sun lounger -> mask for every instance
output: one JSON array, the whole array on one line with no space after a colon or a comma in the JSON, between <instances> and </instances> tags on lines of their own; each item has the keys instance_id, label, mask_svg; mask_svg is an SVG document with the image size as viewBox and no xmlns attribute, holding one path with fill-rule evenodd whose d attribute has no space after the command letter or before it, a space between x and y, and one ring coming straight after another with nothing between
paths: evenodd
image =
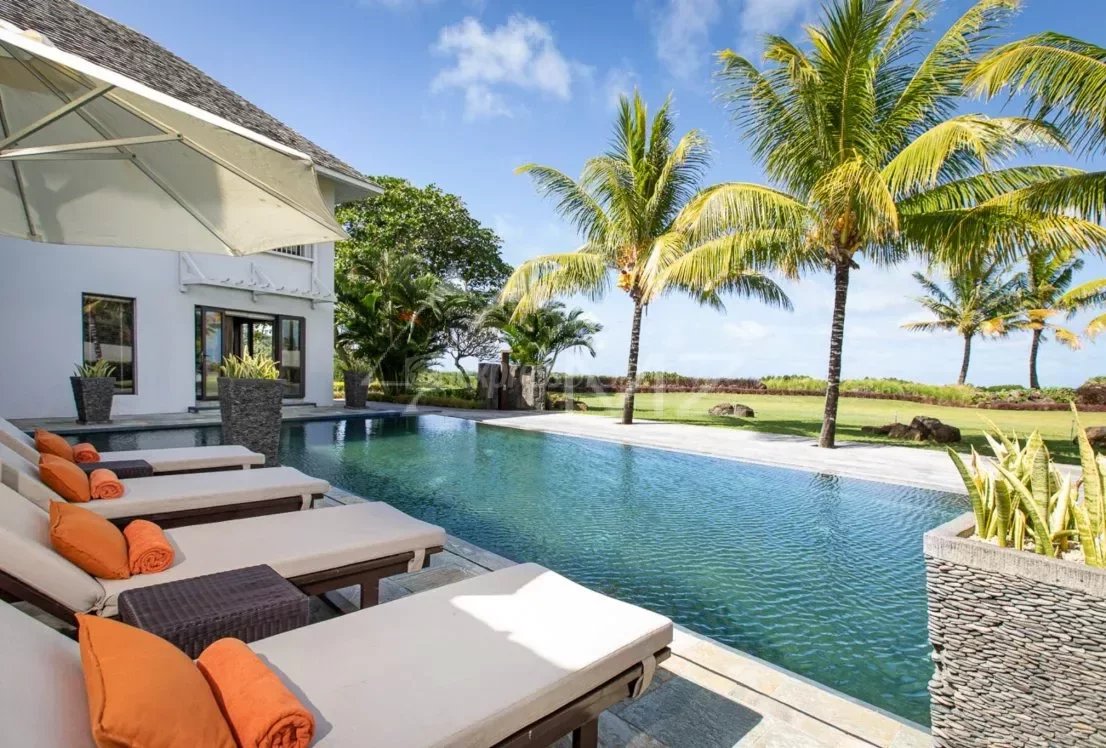
<instances>
[{"instance_id":1,"label":"sun lounger","mask_svg":"<svg viewBox=\"0 0 1106 748\"><path fill-rule=\"evenodd\" d=\"M136 575L124 580L100 579L89 575L54 551L49 539L49 514L0 484L0 590L69 621L76 612L92 612L110 617L116 614L118 595L125 590L262 564L271 567L306 593L311 595L360 584L362 608L377 604L381 578L423 568L429 555L442 551L446 533L440 528L411 517L384 503L371 502L171 529L165 533L175 550L174 565L161 573Z\"/></svg>"},{"instance_id":2,"label":"sun lounger","mask_svg":"<svg viewBox=\"0 0 1106 748\"><path fill-rule=\"evenodd\" d=\"M102 463L122 462L139 460L148 463L155 474L167 474L203 472L215 470L246 469L264 464L266 456L251 451L242 446L228 445L100 452ZM37 464L39 455L32 438L5 419L0 418L0 444L17 453L24 459Z\"/></svg>"},{"instance_id":3,"label":"sun lounger","mask_svg":"<svg viewBox=\"0 0 1106 748\"><path fill-rule=\"evenodd\" d=\"M658 663L668 656L673 627L666 618L584 588L540 566L526 563L420 593L387 604L257 641L250 645L315 716L317 746L378 745L393 748L440 746L545 746L572 732L574 746L595 746L600 712L646 689ZM0 605L0 669L25 687L0 703L7 736L20 745L87 745L88 717L77 645L10 607Z\"/></svg>"},{"instance_id":4,"label":"sun lounger","mask_svg":"<svg viewBox=\"0 0 1106 748\"><path fill-rule=\"evenodd\" d=\"M166 528L294 511L308 508L331 487L328 483L287 466L245 470L158 476L122 479L126 491L121 498L88 502L85 507L106 517L116 524L122 525L136 518L148 519ZM0 481L46 510L50 501L63 499L39 479L38 467L0 444Z\"/></svg>"}]
</instances>

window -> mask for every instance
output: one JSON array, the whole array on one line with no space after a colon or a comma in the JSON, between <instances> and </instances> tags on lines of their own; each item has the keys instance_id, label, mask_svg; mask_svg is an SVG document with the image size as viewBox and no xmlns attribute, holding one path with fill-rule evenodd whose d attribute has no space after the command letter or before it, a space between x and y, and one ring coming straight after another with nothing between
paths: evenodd
<instances>
[{"instance_id":1,"label":"window","mask_svg":"<svg viewBox=\"0 0 1106 748\"><path fill-rule=\"evenodd\" d=\"M86 364L103 359L115 365L116 394L134 394L136 389L135 340L135 299L85 293L82 297L83 359Z\"/></svg>"},{"instance_id":2,"label":"window","mask_svg":"<svg viewBox=\"0 0 1106 748\"><path fill-rule=\"evenodd\" d=\"M293 257L308 259L312 259L311 245L293 245L274 249L273 252Z\"/></svg>"}]
</instances>

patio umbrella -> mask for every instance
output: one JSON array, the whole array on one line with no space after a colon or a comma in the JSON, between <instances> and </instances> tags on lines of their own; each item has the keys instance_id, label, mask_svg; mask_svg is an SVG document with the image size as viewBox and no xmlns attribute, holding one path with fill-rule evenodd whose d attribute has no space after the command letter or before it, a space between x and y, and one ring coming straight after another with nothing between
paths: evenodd
<instances>
[{"instance_id":1,"label":"patio umbrella","mask_svg":"<svg viewBox=\"0 0 1106 748\"><path fill-rule=\"evenodd\" d=\"M292 245L338 240L346 237L322 199L312 160L302 153L77 56L57 49L41 36L0 21L0 234L49 243L133 247L241 255Z\"/></svg>"}]
</instances>

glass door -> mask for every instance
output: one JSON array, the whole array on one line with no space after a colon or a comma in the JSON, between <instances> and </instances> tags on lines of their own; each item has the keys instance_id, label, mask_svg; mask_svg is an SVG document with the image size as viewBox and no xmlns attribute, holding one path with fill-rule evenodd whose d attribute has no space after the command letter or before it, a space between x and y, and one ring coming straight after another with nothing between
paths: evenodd
<instances>
[{"instance_id":1,"label":"glass door","mask_svg":"<svg viewBox=\"0 0 1106 748\"><path fill-rule=\"evenodd\" d=\"M304 374L303 319L292 317L278 317L278 323L280 334L279 347L277 359L280 370L280 376L285 384L285 397L296 398L303 398L305 393L304 382Z\"/></svg>"},{"instance_id":2,"label":"glass door","mask_svg":"<svg viewBox=\"0 0 1106 748\"><path fill-rule=\"evenodd\" d=\"M223 311L196 307L196 399L201 400L218 399L218 386L217 381L224 351L224 316Z\"/></svg>"}]
</instances>

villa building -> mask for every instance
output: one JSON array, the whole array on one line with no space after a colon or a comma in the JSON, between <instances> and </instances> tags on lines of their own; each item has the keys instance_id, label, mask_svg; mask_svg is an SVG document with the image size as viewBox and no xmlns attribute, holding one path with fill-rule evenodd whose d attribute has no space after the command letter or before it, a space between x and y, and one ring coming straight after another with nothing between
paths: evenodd
<instances>
[{"instance_id":1,"label":"villa building","mask_svg":"<svg viewBox=\"0 0 1106 748\"><path fill-rule=\"evenodd\" d=\"M6 417L65 416L76 414L68 379L77 364L102 357L116 364L117 389L113 411L120 415L183 411L216 398L218 369L224 354L270 353L279 365L289 402L329 403L332 398L334 314L334 244L298 245L244 257L118 248L56 245L0 237L0 352L0 414ZM380 190L364 175L140 33L69 0L0 0L0 22L39 32L55 47L75 54L309 155L314 160L323 197L330 207Z\"/></svg>"}]
</instances>

